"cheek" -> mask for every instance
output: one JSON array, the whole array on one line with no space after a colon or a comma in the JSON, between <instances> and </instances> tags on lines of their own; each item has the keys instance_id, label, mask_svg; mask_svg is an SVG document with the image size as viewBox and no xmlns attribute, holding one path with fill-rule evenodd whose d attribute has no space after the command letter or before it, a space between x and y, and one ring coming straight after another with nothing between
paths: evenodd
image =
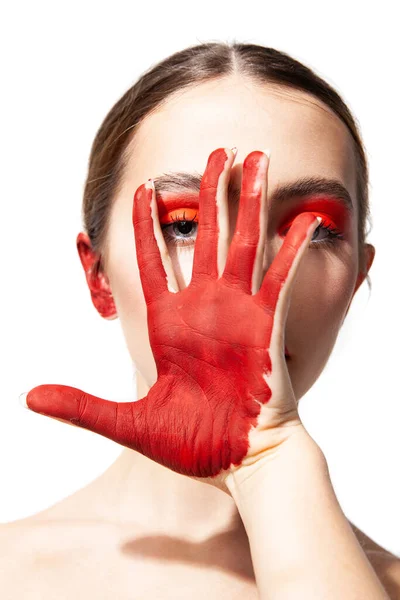
<instances>
[{"instance_id":1,"label":"cheek","mask_svg":"<svg viewBox=\"0 0 400 600\"><path fill-rule=\"evenodd\" d=\"M134 309L143 294L141 290L141 286L139 274L137 267L133 265L133 261L130 261L129 265L124 262L120 261L113 267L112 274L112 287L114 298L118 307L124 314Z\"/></svg>"},{"instance_id":2,"label":"cheek","mask_svg":"<svg viewBox=\"0 0 400 600\"><path fill-rule=\"evenodd\" d=\"M347 261L320 250L310 250L305 263L300 268L297 279L294 284L291 303L289 309L286 329L289 341L292 336L297 350L310 350L312 346L318 352L324 353L324 349L331 349L338 334L353 292L356 276L356 266L350 255ZM313 252L320 253L313 258Z\"/></svg>"},{"instance_id":3,"label":"cheek","mask_svg":"<svg viewBox=\"0 0 400 600\"><path fill-rule=\"evenodd\" d=\"M320 253L325 255L325 257L320 256L315 258L311 257L307 257L307 264L302 265L304 268L299 270L299 275L295 285L305 304L315 304L321 308L325 307L330 310L334 311L341 312L342 307L346 305L351 295L354 285L356 276L355 271L350 265L346 266L339 259L319 250L309 250L309 254L316 253Z\"/></svg>"},{"instance_id":4,"label":"cheek","mask_svg":"<svg viewBox=\"0 0 400 600\"><path fill-rule=\"evenodd\" d=\"M139 307L145 307L145 302L140 279L140 275L136 257L134 237L118 232L118 234L111 237L109 259L108 263L109 273L109 278L115 303L118 311L118 315L122 322L135 318Z\"/></svg>"},{"instance_id":5,"label":"cheek","mask_svg":"<svg viewBox=\"0 0 400 600\"><path fill-rule=\"evenodd\" d=\"M147 359L149 352L151 356L150 344L148 336L147 315L147 310L140 279L139 271L136 258L133 254L125 256L119 255L114 256L110 263L110 278L114 300L116 306L121 329L132 361L134 361L141 372L143 368L142 361Z\"/></svg>"},{"instance_id":6,"label":"cheek","mask_svg":"<svg viewBox=\"0 0 400 600\"><path fill-rule=\"evenodd\" d=\"M187 248L178 248L172 245L167 246L168 250L179 288L179 290L185 289L189 284L191 280L192 274L194 255L194 246Z\"/></svg>"}]
</instances>

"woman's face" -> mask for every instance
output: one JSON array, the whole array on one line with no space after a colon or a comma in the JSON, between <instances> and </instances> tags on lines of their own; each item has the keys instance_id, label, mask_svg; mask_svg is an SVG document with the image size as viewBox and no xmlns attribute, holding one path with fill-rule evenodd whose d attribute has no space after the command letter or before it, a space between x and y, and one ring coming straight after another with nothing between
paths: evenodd
<instances>
[{"instance_id":1,"label":"woman's face","mask_svg":"<svg viewBox=\"0 0 400 600\"><path fill-rule=\"evenodd\" d=\"M148 337L146 307L136 258L132 217L132 205L135 190L150 178L156 179L156 190L166 206L174 199L178 202L163 216L159 215L161 225L182 219L186 207L186 220L194 219L196 212L185 204L187 198L198 199L198 183L195 176L186 183L191 189L184 189L164 179L162 192L157 177L174 173L203 175L210 152L220 147L237 147L238 151L231 175L232 194L229 200L230 242L234 234L239 204L235 200L234 190L240 190L244 158L253 150L271 149L268 179L268 226L264 258L265 273L281 246L290 220L307 209L323 216L325 226L332 230L339 229L343 237L332 244L317 245L330 238L329 231L323 229L314 235L315 247L308 249L301 262L293 288L286 326L285 341L291 356L287 363L297 401L310 389L322 371L330 355L354 293L365 277L359 271L357 230L356 173L352 138L339 118L313 96L272 86L261 87L240 76L231 76L178 93L142 123L130 146L130 157L122 189L113 207L109 231L109 252L105 259L105 281L110 287L131 357L149 387L157 381L157 372ZM176 223L163 230L180 288L185 288L191 279L197 216L193 224ZM305 178L323 178L339 182L348 192L353 211L347 211L335 193L296 195L271 204L272 198L279 188ZM374 257L374 248L366 244L368 270Z\"/></svg>"}]
</instances>

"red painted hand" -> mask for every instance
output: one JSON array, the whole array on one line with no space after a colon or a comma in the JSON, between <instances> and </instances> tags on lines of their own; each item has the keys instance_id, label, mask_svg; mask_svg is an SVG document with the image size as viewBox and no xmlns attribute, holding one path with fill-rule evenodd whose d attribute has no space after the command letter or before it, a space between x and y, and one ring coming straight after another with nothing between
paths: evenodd
<instances>
[{"instance_id":1,"label":"red painted hand","mask_svg":"<svg viewBox=\"0 0 400 600\"><path fill-rule=\"evenodd\" d=\"M135 194L133 217L137 258L147 310L150 343L157 368L158 378L146 397L131 403L104 400L72 387L57 385L41 385L30 391L27 397L28 407L37 412L83 427L139 452L176 472L210 483L225 490L224 479L231 471L256 462L302 427L284 354L284 333L292 286L301 259L319 222L311 212L303 213L295 219L269 269L262 279L262 266L267 226L267 182L268 158L264 153L256 151L249 154L244 162L239 214L232 243L228 248L227 188L235 154L230 150L221 148L211 153L201 184L199 199L199 221L191 283L179 292L159 223L157 207L152 184L140 185Z\"/></svg>"}]
</instances>

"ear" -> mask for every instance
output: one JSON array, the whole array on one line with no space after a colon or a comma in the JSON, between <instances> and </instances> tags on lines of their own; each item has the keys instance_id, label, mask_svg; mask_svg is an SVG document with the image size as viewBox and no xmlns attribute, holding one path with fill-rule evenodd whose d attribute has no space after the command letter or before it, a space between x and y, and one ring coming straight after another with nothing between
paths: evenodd
<instances>
[{"instance_id":1,"label":"ear","mask_svg":"<svg viewBox=\"0 0 400 600\"><path fill-rule=\"evenodd\" d=\"M353 299L355 294L367 276L373 262L375 255L375 247L370 244L365 244L364 247L365 258L366 270L365 272L361 271L358 274L353 293L348 305L345 316L343 322L346 317L351 305Z\"/></svg>"},{"instance_id":2,"label":"ear","mask_svg":"<svg viewBox=\"0 0 400 600\"><path fill-rule=\"evenodd\" d=\"M92 250L90 239L86 233L80 232L77 237L76 243L79 256L86 275L86 279L91 295L92 301L96 309L103 318L110 320L117 318L117 311L114 302L110 285L107 276L99 269L100 255L96 253Z\"/></svg>"}]
</instances>

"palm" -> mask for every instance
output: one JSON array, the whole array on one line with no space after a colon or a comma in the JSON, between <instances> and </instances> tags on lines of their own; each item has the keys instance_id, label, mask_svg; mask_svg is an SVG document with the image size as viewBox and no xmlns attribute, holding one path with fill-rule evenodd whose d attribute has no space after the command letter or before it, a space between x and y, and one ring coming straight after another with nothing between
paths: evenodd
<instances>
[{"instance_id":1,"label":"palm","mask_svg":"<svg viewBox=\"0 0 400 600\"><path fill-rule=\"evenodd\" d=\"M262 375L270 366L267 340L272 320L256 303L255 298L227 286L223 280L206 283L201 290L190 285L178 294L167 294L152 305L149 314L149 329L150 341L158 372L158 379L146 398L143 408L147 416L149 436L141 436L139 451L178 472L197 477L212 476L228 468L231 463L239 464L248 451L248 433L251 426L256 426L261 403L266 403L272 394ZM226 442L235 440L234 444Z\"/></svg>"},{"instance_id":2,"label":"palm","mask_svg":"<svg viewBox=\"0 0 400 600\"><path fill-rule=\"evenodd\" d=\"M235 370L246 369L240 375L245 377L249 367L248 360L253 361L256 357L256 353L266 361L269 337L272 327L273 319L257 304L257 296L251 296L227 285L222 277L216 281L208 281L201 286L189 286L177 294L169 294L160 298L148 309L149 337L156 364L162 366L166 360L181 365L182 359L189 357L220 371L231 369L234 361Z\"/></svg>"},{"instance_id":3,"label":"palm","mask_svg":"<svg viewBox=\"0 0 400 600\"><path fill-rule=\"evenodd\" d=\"M290 291L298 264L317 225L314 214L303 214L296 218L284 242L264 277L259 290L255 273L260 273L260 253L255 251L264 245L266 226L259 227L265 210L266 188L259 185L266 177L266 156L259 152L251 153L244 162L240 208L235 232L226 261L218 244L219 232L224 231L223 210L217 218L216 197L220 180L229 178L233 156L220 148L210 155L200 192L200 218L191 280L188 287L178 292L175 277L171 270L159 225L153 217L156 207L153 191L142 185L136 190L133 215L137 259L147 308L149 338L157 369L157 380L146 397L131 403L118 403L99 398L68 386L46 385L32 389L27 398L29 408L91 430L135 450L180 473L197 478L217 478L225 472L255 461L270 448L278 444L285 426L300 423L284 356L283 335ZM221 276L216 266L226 265Z\"/></svg>"}]
</instances>

